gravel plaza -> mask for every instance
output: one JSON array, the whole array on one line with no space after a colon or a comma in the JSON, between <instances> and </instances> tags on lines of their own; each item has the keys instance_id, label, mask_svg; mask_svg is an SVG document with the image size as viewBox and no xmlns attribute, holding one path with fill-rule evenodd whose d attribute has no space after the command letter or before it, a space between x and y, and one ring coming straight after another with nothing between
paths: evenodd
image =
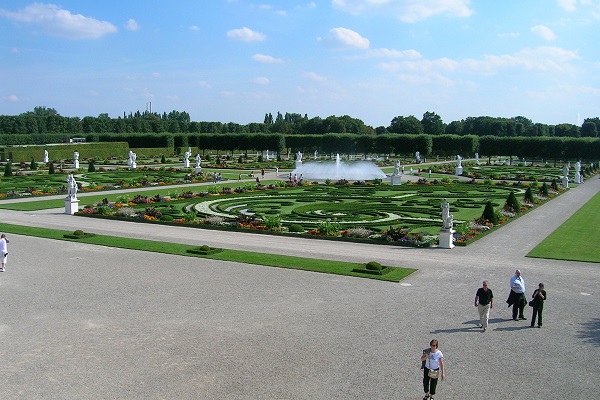
<instances>
[{"instance_id":1,"label":"gravel plaza","mask_svg":"<svg viewBox=\"0 0 600 400\"><path fill-rule=\"evenodd\" d=\"M66 215L60 209L26 212L0 210L0 222L68 230L80 229L99 234L213 246L259 252L361 262L374 261L419 269L399 284L371 280L113 248L8 234L10 254L6 272L0 274L0 397L6 399L419 399L423 397L419 356L432 338L438 339L445 359L447 379L439 383L436 399L598 399L597 384L600 368L596 354L600 341L599 273L597 264L526 258L526 254L600 190L600 179L593 178L467 247L422 249L282 237L82 218ZM509 279L517 268L521 269L529 298L540 281L548 293L542 329L529 328L529 321L513 321L505 302L509 292ZM472 298L485 278L496 296L487 333L481 331ZM530 306L524 314L531 318Z\"/></svg>"}]
</instances>

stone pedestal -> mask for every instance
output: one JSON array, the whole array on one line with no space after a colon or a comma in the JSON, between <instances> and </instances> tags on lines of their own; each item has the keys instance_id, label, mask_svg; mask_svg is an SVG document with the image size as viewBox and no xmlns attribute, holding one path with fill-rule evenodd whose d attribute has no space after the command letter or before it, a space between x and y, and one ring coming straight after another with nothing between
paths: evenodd
<instances>
[{"instance_id":1,"label":"stone pedestal","mask_svg":"<svg viewBox=\"0 0 600 400\"><path fill-rule=\"evenodd\" d=\"M79 202L77 198L73 198L69 197L65 199L65 214L73 215L74 213L78 211Z\"/></svg>"},{"instance_id":2,"label":"stone pedestal","mask_svg":"<svg viewBox=\"0 0 600 400\"><path fill-rule=\"evenodd\" d=\"M577 184L581 184L581 174L579 172L575 172L574 182Z\"/></svg>"},{"instance_id":3,"label":"stone pedestal","mask_svg":"<svg viewBox=\"0 0 600 400\"><path fill-rule=\"evenodd\" d=\"M569 179L567 177L563 177L562 179L562 183L563 187L568 188L569 186Z\"/></svg>"},{"instance_id":4,"label":"stone pedestal","mask_svg":"<svg viewBox=\"0 0 600 400\"><path fill-rule=\"evenodd\" d=\"M74 162L74 169L79 169L79 162L80 161L76 160Z\"/></svg>"},{"instance_id":5,"label":"stone pedestal","mask_svg":"<svg viewBox=\"0 0 600 400\"><path fill-rule=\"evenodd\" d=\"M136 162L131 162L130 164L130 168L132 169L136 169L137 165Z\"/></svg>"},{"instance_id":6,"label":"stone pedestal","mask_svg":"<svg viewBox=\"0 0 600 400\"><path fill-rule=\"evenodd\" d=\"M459 176L463 174L463 168L461 165L460 167L456 167L455 174L457 176Z\"/></svg>"},{"instance_id":7,"label":"stone pedestal","mask_svg":"<svg viewBox=\"0 0 600 400\"><path fill-rule=\"evenodd\" d=\"M202 168L200 167L195 167L195 173L198 174L201 172Z\"/></svg>"},{"instance_id":8,"label":"stone pedestal","mask_svg":"<svg viewBox=\"0 0 600 400\"><path fill-rule=\"evenodd\" d=\"M184 168L189 168L190 166L189 160L185 159L187 160L184 160Z\"/></svg>"},{"instance_id":9,"label":"stone pedestal","mask_svg":"<svg viewBox=\"0 0 600 400\"><path fill-rule=\"evenodd\" d=\"M44 156L43 161L43 163L47 164L49 162L48 157L49 156Z\"/></svg>"},{"instance_id":10,"label":"stone pedestal","mask_svg":"<svg viewBox=\"0 0 600 400\"><path fill-rule=\"evenodd\" d=\"M439 245L438 247L446 249L450 249L454 247L455 247L453 243L453 235L456 231L452 229L443 229L439 231Z\"/></svg>"},{"instance_id":11,"label":"stone pedestal","mask_svg":"<svg viewBox=\"0 0 600 400\"><path fill-rule=\"evenodd\" d=\"M297 169L301 167L302 167L302 161L300 160L296 160L295 163L295 168Z\"/></svg>"},{"instance_id":12,"label":"stone pedestal","mask_svg":"<svg viewBox=\"0 0 600 400\"><path fill-rule=\"evenodd\" d=\"M391 185L401 185L401 176L399 175L391 175L390 180L391 178Z\"/></svg>"}]
</instances>

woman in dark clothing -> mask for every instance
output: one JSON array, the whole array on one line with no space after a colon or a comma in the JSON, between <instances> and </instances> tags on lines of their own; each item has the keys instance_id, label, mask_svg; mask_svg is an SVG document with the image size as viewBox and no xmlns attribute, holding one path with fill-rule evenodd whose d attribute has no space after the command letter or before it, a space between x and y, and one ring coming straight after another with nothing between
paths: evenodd
<instances>
[{"instance_id":1,"label":"woman in dark clothing","mask_svg":"<svg viewBox=\"0 0 600 400\"><path fill-rule=\"evenodd\" d=\"M544 289L544 284L539 282L539 287L534 292L532 296L533 300L533 313L531 321L531 327L534 327L536 318L537 315L538 323L537 325L540 329L542 326L542 315L544 302L546 299L546 292Z\"/></svg>"}]
</instances>

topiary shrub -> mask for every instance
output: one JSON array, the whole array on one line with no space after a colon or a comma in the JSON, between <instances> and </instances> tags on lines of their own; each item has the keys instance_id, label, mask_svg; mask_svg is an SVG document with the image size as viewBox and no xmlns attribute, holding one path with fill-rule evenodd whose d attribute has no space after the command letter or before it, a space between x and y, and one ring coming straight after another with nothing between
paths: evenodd
<instances>
[{"instance_id":1,"label":"topiary shrub","mask_svg":"<svg viewBox=\"0 0 600 400\"><path fill-rule=\"evenodd\" d=\"M380 263L373 261L372 261L365 264L365 268L368 270L375 271L380 271L382 270L382 266Z\"/></svg>"},{"instance_id":2,"label":"topiary shrub","mask_svg":"<svg viewBox=\"0 0 600 400\"><path fill-rule=\"evenodd\" d=\"M498 219L495 211L494 210L492 203L489 199L485 206L482 216L483 219L488 221L494 225L498 225Z\"/></svg>"},{"instance_id":3,"label":"topiary shrub","mask_svg":"<svg viewBox=\"0 0 600 400\"><path fill-rule=\"evenodd\" d=\"M87 233L81 230L76 230L71 234L64 234L63 236L64 238L75 239L79 239L91 237L95 236L95 234L91 233Z\"/></svg>"},{"instance_id":4,"label":"topiary shrub","mask_svg":"<svg viewBox=\"0 0 600 400\"><path fill-rule=\"evenodd\" d=\"M90 160L88 166L88 172L95 172L96 170L94 162L94 160Z\"/></svg>"},{"instance_id":5,"label":"topiary shrub","mask_svg":"<svg viewBox=\"0 0 600 400\"><path fill-rule=\"evenodd\" d=\"M160 163L163 164L167 163L166 162L166 158L164 154L162 156L161 154L161 159Z\"/></svg>"},{"instance_id":6,"label":"topiary shrub","mask_svg":"<svg viewBox=\"0 0 600 400\"><path fill-rule=\"evenodd\" d=\"M49 170L48 171L49 174L55 174L55 170L54 165L51 161L48 165Z\"/></svg>"},{"instance_id":7,"label":"topiary shrub","mask_svg":"<svg viewBox=\"0 0 600 400\"><path fill-rule=\"evenodd\" d=\"M162 215L160 218L161 221L168 222L172 222L174 219L174 217L170 215Z\"/></svg>"},{"instance_id":8,"label":"topiary shrub","mask_svg":"<svg viewBox=\"0 0 600 400\"><path fill-rule=\"evenodd\" d=\"M30 165L30 170L37 170L37 164L33 158L32 159Z\"/></svg>"},{"instance_id":9,"label":"topiary shrub","mask_svg":"<svg viewBox=\"0 0 600 400\"><path fill-rule=\"evenodd\" d=\"M290 224L288 228L289 232L296 233L301 233L305 232L305 229L299 224Z\"/></svg>"},{"instance_id":10,"label":"topiary shrub","mask_svg":"<svg viewBox=\"0 0 600 400\"><path fill-rule=\"evenodd\" d=\"M533 193L531 187L528 187L524 195L524 200L528 202L533 203L535 202L533 195Z\"/></svg>"},{"instance_id":11,"label":"topiary shrub","mask_svg":"<svg viewBox=\"0 0 600 400\"><path fill-rule=\"evenodd\" d=\"M202 245L191 249L188 249L187 252L193 254L202 256L203 255L209 255L224 251L223 250L223 249L218 248L214 248L206 245Z\"/></svg>"},{"instance_id":12,"label":"topiary shrub","mask_svg":"<svg viewBox=\"0 0 600 400\"><path fill-rule=\"evenodd\" d=\"M549 193L549 191L548 186L546 182L544 182L540 190L540 194L545 197L548 197Z\"/></svg>"},{"instance_id":13,"label":"topiary shrub","mask_svg":"<svg viewBox=\"0 0 600 400\"><path fill-rule=\"evenodd\" d=\"M11 162L7 162L5 166L4 172L4 176L6 177L10 177L14 174L12 174L12 169Z\"/></svg>"},{"instance_id":14,"label":"topiary shrub","mask_svg":"<svg viewBox=\"0 0 600 400\"><path fill-rule=\"evenodd\" d=\"M520 213L520 204L518 200L515 195L514 191L511 191L508 196L505 204L504 209L511 211L515 213Z\"/></svg>"}]
</instances>

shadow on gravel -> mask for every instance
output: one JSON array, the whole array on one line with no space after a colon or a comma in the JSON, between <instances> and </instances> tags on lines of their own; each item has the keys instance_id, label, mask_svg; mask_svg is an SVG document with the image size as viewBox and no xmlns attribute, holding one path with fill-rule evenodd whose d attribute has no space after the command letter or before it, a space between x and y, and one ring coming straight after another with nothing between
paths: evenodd
<instances>
[{"instance_id":1,"label":"shadow on gravel","mask_svg":"<svg viewBox=\"0 0 600 400\"><path fill-rule=\"evenodd\" d=\"M581 324L582 328L576 336L582 339L587 343L599 347L600 345L600 318L595 318L585 323Z\"/></svg>"}]
</instances>

